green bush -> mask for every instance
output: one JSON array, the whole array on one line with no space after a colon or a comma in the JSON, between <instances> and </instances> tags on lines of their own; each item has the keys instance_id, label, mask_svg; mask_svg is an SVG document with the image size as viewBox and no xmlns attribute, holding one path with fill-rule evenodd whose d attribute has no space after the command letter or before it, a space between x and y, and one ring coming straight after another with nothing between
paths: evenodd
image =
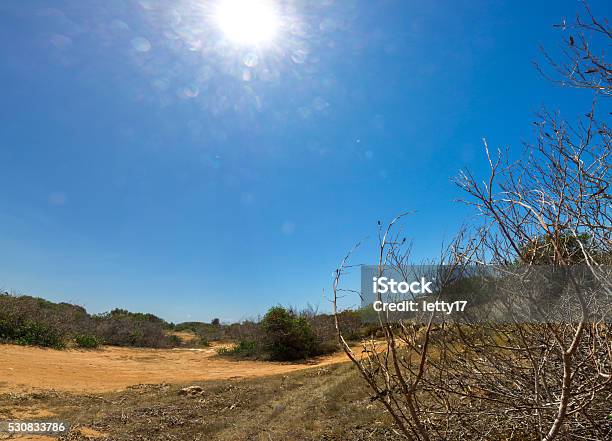
<instances>
[{"instance_id":1,"label":"green bush","mask_svg":"<svg viewBox=\"0 0 612 441\"><path fill-rule=\"evenodd\" d=\"M16 296L0 292L0 341L10 343L58 348L63 347L65 342L75 341L78 346L91 347L95 342L82 337L87 336L110 345L167 348L181 345L180 339L167 336L164 331L171 325L153 314L133 313L119 308L106 313L92 316L82 307L65 303L56 303L30 296ZM83 342L83 346L76 342L77 337Z\"/></svg>"},{"instance_id":2,"label":"green bush","mask_svg":"<svg viewBox=\"0 0 612 441\"><path fill-rule=\"evenodd\" d=\"M199 344L200 346L209 347L210 345L210 341L205 337L201 337L199 340Z\"/></svg>"},{"instance_id":3,"label":"green bush","mask_svg":"<svg viewBox=\"0 0 612 441\"><path fill-rule=\"evenodd\" d=\"M172 347L178 347L182 346L182 340L176 335L171 335L167 336L169 343Z\"/></svg>"},{"instance_id":4,"label":"green bush","mask_svg":"<svg viewBox=\"0 0 612 441\"><path fill-rule=\"evenodd\" d=\"M336 352L341 349L337 341L332 340L328 340L317 343L316 351L313 355L325 355L332 354Z\"/></svg>"},{"instance_id":5,"label":"green bush","mask_svg":"<svg viewBox=\"0 0 612 441\"><path fill-rule=\"evenodd\" d=\"M362 336L366 338L374 337L378 337L383 331L379 323L371 323L363 326L361 332L362 332Z\"/></svg>"},{"instance_id":6,"label":"green bush","mask_svg":"<svg viewBox=\"0 0 612 441\"><path fill-rule=\"evenodd\" d=\"M108 345L132 347L143 347L162 348L177 347L181 345L180 337L166 335L164 328L160 323L146 320L135 319L130 316L113 315L106 314L95 316L95 334Z\"/></svg>"},{"instance_id":7,"label":"green bush","mask_svg":"<svg viewBox=\"0 0 612 441\"><path fill-rule=\"evenodd\" d=\"M35 345L53 348L60 349L65 347L61 332L53 327L42 323L34 322L26 322L20 330L21 334L16 341L20 344L27 345Z\"/></svg>"},{"instance_id":8,"label":"green bush","mask_svg":"<svg viewBox=\"0 0 612 441\"><path fill-rule=\"evenodd\" d=\"M77 335L74 340L77 346L81 348L91 349L99 347L101 343L95 336L87 335Z\"/></svg>"},{"instance_id":9,"label":"green bush","mask_svg":"<svg viewBox=\"0 0 612 441\"><path fill-rule=\"evenodd\" d=\"M261 353L261 349L257 342L248 340L240 341L240 342L232 348L222 347L216 350L218 354L224 356L252 357L258 357Z\"/></svg>"},{"instance_id":10,"label":"green bush","mask_svg":"<svg viewBox=\"0 0 612 441\"><path fill-rule=\"evenodd\" d=\"M42 323L29 321L18 321L0 320L0 340L7 341L22 345L33 345L60 349L65 346L61 334L56 328Z\"/></svg>"},{"instance_id":11,"label":"green bush","mask_svg":"<svg viewBox=\"0 0 612 441\"><path fill-rule=\"evenodd\" d=\"M295 313L279 306L270 309L264 317L261 323L262 330L264 331L264 348L269 353L271 358L277 360L294 360L306 358L317 354L318 350L315 335L308 320L304 317L299 317Z\"/></svg>"}]
</instances>

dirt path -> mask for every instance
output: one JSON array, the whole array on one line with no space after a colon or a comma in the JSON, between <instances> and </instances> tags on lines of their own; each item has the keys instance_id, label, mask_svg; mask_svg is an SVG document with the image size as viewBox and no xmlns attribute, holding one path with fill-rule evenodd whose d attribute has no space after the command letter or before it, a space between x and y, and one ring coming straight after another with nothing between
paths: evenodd
<instances>
[{"instance_id":1,"label":"dirt path","mask_svg":"<svg viewBox=\"0 0 612 441\"><path fill-rule=\"evenodd\" d=\"M194 350L185 349L163 350L108 347L98 350L87 351L81 350L56 350L10 345L0 345L0 392L25 392L54 389L59 391L92 393L120 390L132 385L143 384L178 383L248 377L258 377L293 372L302 369L348 361L343 353L322 357L311 363L279 363L256 361L234 361L216 357L216 352L214 348Z\"/></svg>"}]
</instances>

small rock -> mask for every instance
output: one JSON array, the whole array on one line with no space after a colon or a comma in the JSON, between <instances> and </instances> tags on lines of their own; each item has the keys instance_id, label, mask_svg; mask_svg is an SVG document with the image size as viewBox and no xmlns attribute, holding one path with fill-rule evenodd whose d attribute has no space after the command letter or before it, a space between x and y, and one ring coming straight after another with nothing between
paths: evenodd
<instances>
[{"instance_id":1,"label":"small rock","mask_svg":"<svg viewBox=\"0 0 612 441\"><path fill-rule=\"evenodd\" d=\"M281 413L285 410L285 406L280 404L274 407L272 414L272 416L275 416Z\"/></svg>"},{"instance_id":2,"label":"small rock","mask_svg":"<svg viewBox=\"0 0 612 441\"><path fill-rule=\"evenodd\" d=\"M203 393L203 388L199 386L190 386L180 390L179 393L181 395L187 395L191 396L200 395Z\"/></svg>"}]
</instances>

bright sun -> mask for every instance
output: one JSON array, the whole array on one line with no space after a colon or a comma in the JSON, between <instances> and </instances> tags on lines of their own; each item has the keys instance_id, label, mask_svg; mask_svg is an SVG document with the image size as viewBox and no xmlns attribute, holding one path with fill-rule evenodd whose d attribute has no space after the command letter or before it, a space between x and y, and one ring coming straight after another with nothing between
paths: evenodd
<instances>
[{"instance_id":1,"label":"bright sun","mask_svg":"<svg viewBox=\"0 0 612 441\"><path fill-rule=\"evenodd\" d=\"M217 8L215 17L218 24L227 37L229 39L236 43L246 45L256 45L272 41L277 32L280 24L278 16L273 4L270 0L221 0Z\"/></svg>"}]
</instances>

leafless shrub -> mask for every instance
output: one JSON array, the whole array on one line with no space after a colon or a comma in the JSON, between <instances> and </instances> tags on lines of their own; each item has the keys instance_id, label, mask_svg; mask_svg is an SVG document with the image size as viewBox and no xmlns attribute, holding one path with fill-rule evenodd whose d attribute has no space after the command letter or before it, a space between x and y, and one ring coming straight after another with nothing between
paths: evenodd
<instances>
[{"instance_id":1,"label":"leafless shrub","mask_svg":"<svg viewBox=\"0 0 612 441\"><path fill-rule=\"evenodd\" d=\"M587 2L583 2L583 16L577 15L575 21L569 23L565 20L555 26L563 32L563 44L561 57L552 56L544 47L540 49L546 63L535 63L538 70L547 78L564 86L590 89L608 97L612 92L612 66L605 58L605 51L609 46L612 33L608 20L595 17Z\"/></svg>"},{"instance_id":2,"label":"leafless shrub","mask_svg":"<svg viewBox=\"0 0 612 441\"><path fill-rule=\"evenodd\" d=\"M612 279L610 268L612 253L610 206L610 132L606 122L597 117L596 99L591 110L574 127L553 114L543 111L536 123L536 140L524 158L514 162L508 152L492 152L484 141L490 174L483 180L464 170L455 182L467 197L462 201L474 207L479 215L474 225L461 231L436 262L441 290L454 284L453 275L470 267L494 264L504 268L548 266L562 270L580 266L586 269L579 277L568 271L570 309L579 313L568 321L549 316L538 322L511 321L507 323L466 318L456 322L438 323L432 314L416 322L390 322L388 314L378 313L378 326L383 338L364 341L361 354L352 350L339 325L338 299L342 294L341 279L349 267L350 252L336 271L333 294L338 340L373 392L372 401L380 401L406 439L517 439L609 439L612 435L609 404L612 393L612 337L609 320ZM579 19L570 27L582 32L567 39L569 62L560 64L549 58L549 66L561 77L564 85L592 89L604 99L610 92L610 70L602 56L596 55L586 35L595 33L609 43L611 36L607 23L595 20L587 7L590 23ZM378 274L390 267L401 274L410 262L410 250L396 228L404 214L379 229ZM519 285L509 287L505 297L522 296L530 299L533 293ZM592 303L594 280L597 294L608 302Z\"/></svg>"}]
</instances>

